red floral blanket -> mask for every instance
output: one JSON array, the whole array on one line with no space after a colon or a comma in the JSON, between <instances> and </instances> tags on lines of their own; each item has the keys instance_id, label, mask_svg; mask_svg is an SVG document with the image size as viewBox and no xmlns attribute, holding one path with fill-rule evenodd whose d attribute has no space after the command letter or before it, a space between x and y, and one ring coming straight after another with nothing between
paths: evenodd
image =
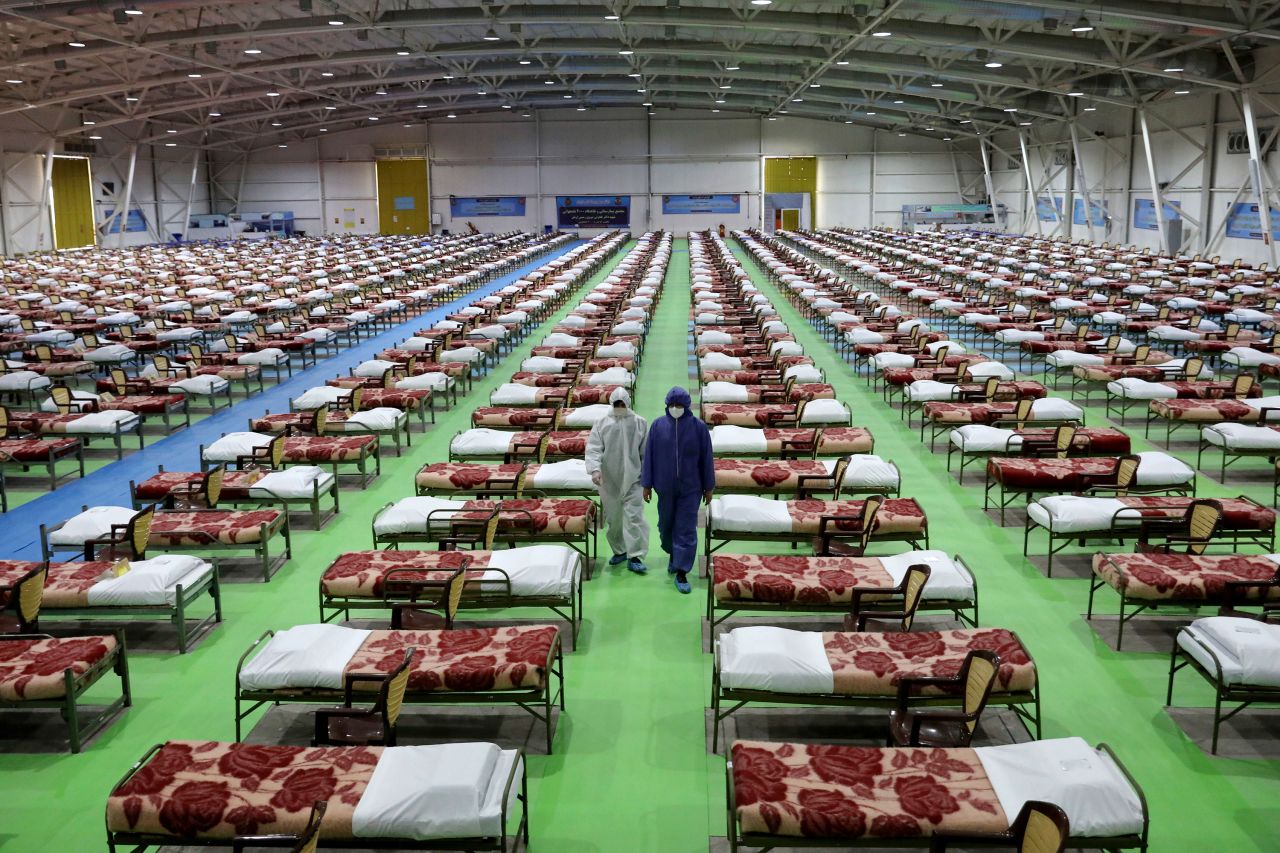
<instances>
[{"instance_id":1,"label":"red floral blanket","mask_svg":"<svg viewBox=\"0 0 1280 853\"><path fill-rule=\"evenodd\" d=\"M65 696L64 671L69 669L79 676L116 650L117 642L113 635L62 638L16 639L0 642L0 701L31 701L57 699Z\"/></svg>"},{"instance_id":2,"label":"red floral blanket","mask_svg":"<svg viewBox=\"0 0 1280 853\"><path fill-rule=\"evenodd\" d=\"M107 803L107 830L191 838L230 839L239 834L300 834L317 799L329 802L320 830L325 839L353 838L351 820L382 752L382 747L324 747L316 748L170 740L111 794Z\"/></svg>"},{"instance_id":3,"label":"red floral blanket","mask_svg":"<svg viewBox=\"0 0 1280 853\"><path fill-rule=\"evenodd\" d=\"M366 410L381 407L393 408L408 412L414 412L429 401L433 392L428 389L367 388L362 395L360 405L362 410ZM332 422L340 420L333 417Z\"/></svg>"},{"instance_id":4,"label":"red floral blanket","mask_svg":"<svg viewBox=\"0 0 1280 853\"><path fill-rule=\"evenodd\" d=\"M723 403L704 403L701 408L703 421L712 426L724 424L749 427L764 426L770 423L772 417L794 417L797 407L793 404L769 404L749 403L745 404Z\"/></svg>"},{"instance_id":5,"label":"red floral blanket","mask_svg":"<svg viewBox=\"0 0 1280 853\"><path fill-rule=\"evenodd\" d=\"M899 632L884 633L864 632L823 632L823 644L834 674L834 692L841 695L862 696L896 696L900 680L909 677L950 677L957 674L968 652L981 649L995 651L1001 659L994 690L998 692L1026 692L1034 688L1036 681L1035 666L1014 633L1004 629L959 629L947 631ZM918 690L917 695L932 696L944 695L938 687L925 687Z\"/></svg>"},{"instance_id":6,"label":"red floral blanket","mask_svg":"<svg viewBox=\"0 0 1280 853\"><path fill-rule=\"evenodd\" d=\"M786 502L792 521L792 533L815 534L819 532L822 518L829 516L847 516L849 520L835 522L834 530L853 530L865 502L861 500L796 500ZM914 534L923 534L927 528L927 520L923 509L913 498L887 499L877 511L873 527L873 535Z\"/></svg>"},{"instance_id":7,"label":"red floral blanket","mask_svg":"<svg viewBox=\"0 0 1280 853\"><path fill-rule=\"evenodd\" d=\"M738 554L716 554L710 559L715 599L721 602L748 601L784 604L803 603L826 605L851 603L854 589L893 588L896 583L877 557L833 557Z\"/></svg>"},{"instance_id":8,"label":"red floral blanket","mask_svg":"<svg viewBox=\"0 0 1280 853\"><path fill-rule=\"evenodd\" d=\"M570 458L581 457L585 455L588 432L584 430L571 430L567 431L552 431L549 435L546 451L547 458Z\"/></svg>"},{"instance_id":9,"label":"red floral blanket","mask_svg":"<svg viewBox=\"0 0 1280 853\"><path fill-rule=\"evenodd\" d=\"M528 690L545 686L558 629L554 626L525 625L489 628L427 631L373 631L346 666L345 674L385 674L395 669L403 659L406 647L417 650L410 666L409 688L411 692L459 692ZM372 692L381 687L377 681L357 681L357 689Z\"/></svg>"},{"instance_id":10,"label":"red floral blanket","mask_svg":"<svg viewBox=\"0 0 1280 853\"><path fill-rule=\"evenodd\" d=\"M814 460L782 460L774 461L726 458L717 458L714 462L716 488L725 492L748 493L756 492L773 493L795 493L800 485L800 478L827 478L827 470L822 462ZM817 489L830 488L831 480L806 479L807 487Z\"/></svg>"},{"instance_id":11,"label":"red floral blanket","mask_svg":"<svg viewBox=\"0 0 1280 853\"><path fill-rule=\"evenodd\" d=\"M1280 565L1260 555L1208 555L1141 553L1130 554L1122 553L1106 554L1098 553L1093 556L1093 573L1126 598L1157 601L1170 599L1215 601L1221 598L1226 583L1248 581L1269 581L1280 575ZM1275 587L1268 598L1280 601L1280 587Z\"/></svg>"},{"instance_id":12,"label":"red floral blanket","mask_svg":"<svg viewBox=\"0 0 1280 853\"><path fill-rule=\"evenodd\" d=\"M354 435L350 436L289 436L284 441L283 460L287 463L336 463L357 461L372 454L377 449L378 439L376 435Z\"/></svg>"},{"instance_id":13,"label":"red floral blanket","mask_svg":"<svg viewBox=\"0 0 1280 853\"><path fill-rule=\"evenodd\" d=\"M165 500L175 489L184 488L189 484L199 482L205 475L201 472L162 471L135 486L135 496L141 501L157 502ZM223 474L222 494L228 498L247 497L251 486L268 473L261 469L227 470Z\"/></svg>"},{"instance_id":14,"label":"red floral blanket","mask_svg":"<svg viewBox=\"0 0 1280 853\"><path fill-rule=\"evenodd\" d=\"M553 424L557 412L555 408L486 407L485 407L478 407L472 410L472 427L477 428L489 428L504 429L534 426L543 426L548 427Z\"/></svg>"},{"instance_id":15,"label":"red floral blanket","mask_svg":"<svg viewBox=\"0 0 1280 853\"><path fill-rule=\"evenodd\" d=\"M1276 514L1274 510L1239 498L1231 499L1215 498L1224 511L1219 526L1220 531L1271 531L1275 525ZM1118 499L1127 506L1139 510L1143 518L1173 518L1182 516L1193 499L1184 497L1151 496L1147 497L1127 497Z\"/></svg>"},{"instance_id":16,"label":"red floral blanket","mask_svg":"<svg viewBox=\"0 0 1280 853\"><path fill-rule=\"evenodd\" d=\"M224 545L240 545L257 544L263 540L262 525L266 526L266 539L270 537L284 525L285 513L273 510L235 511L231 510L207 510L186 512L157 512L150 528L151 547L170 549L182 546L197 547L214 543Z\"/></svg>"},{"instance_id":17,"label":"red floral blanket","mask_svg":"<svg viewBox=\"0 0 1280 853\"><path fill-rule=\"evenodd\" d=\"M10 458L18 462L44 462L51 453L56 454L76 446L80 440L73 438L64 438L51 440L31 439L6 439L0 440L0 459Z\"/></svg>"},{"instance_id":18,"label":"red floral blanket","mask_svg":"<svg viewBox=\"0 0 1280 853\"><path fill-rule=\"evenodd\" d=\"M413 573L401 571L394 577L407 581L443 582L463 564L479 566L487 565L491 552L481 551L372 550L345 553L336 558L323 573L320 583L322 594L343 597L379 598L383 596L385 578L390 571L407 569L420 570Z\"/></svg>"},{"instance_id":19,"label":"red floral blanket","mask_svg":"<svg viewBox=\"0 0 1280 853\"><path fill-rule=\"evenodd\" d=\"M596 506L591 500L568 499L521 499L500 501L486 500L470 500L465 502L459 516L463 518L481 518L494 508L499 508L499 535L505 532L531 534L580 536L588 532L594 520Z\"/></svg>"},{"instance_id":20,"label":"red floral blanket","mask_svg":"<svg viewBox=\"0 0 1280 853\"><path fill-rule=\"evenodd\" d=\"M524 464L508 463L499 464L439 462L426 465L415 474L415 485L421 490L444 491L473 490L491 483L496 487L512 488L518 486L523 479L520 475L525 469Z\"/></svg>"},{"instance_id":21,"label":"red floral blanket","mask_svg":"<svg viewBox=\"0 0 1280 853\"><path fill-rule=\"evenodd\" d=\"M1248 423L1259 420L1261 410L1234 400L1163 399L1150 401L1149 408L1152 414L1172 421L1208 422L1214 423L1228 421Z\"/></svg>"},{"instance_id":22,"label":"red floral blanket","mask_svg":"<svg viewBox=\"0 0 1280 853\"><path fill-rule=\"evenodd\" d=\"M975 752L971 749L946 749L853 747L738 741L732 747L732 772L740 831L797 837L843 839L917 837L941 830L995 832L1008 829L1008 820Z\"/></svg>"},{"instance_id":23,"label":"red floral blanket","mask_svg":"<svg viewBox=\"0 0 1280 853\"><path fill-rule=\"evenodd\" d=\"M1002 484L1007 491L1052 491L1062 493L1079 491L1090 486L1114 481L1120 459L1109 457L1035 458L997 457L987 461L987 472L989 479Z\"/></svg>"}]
</instances>

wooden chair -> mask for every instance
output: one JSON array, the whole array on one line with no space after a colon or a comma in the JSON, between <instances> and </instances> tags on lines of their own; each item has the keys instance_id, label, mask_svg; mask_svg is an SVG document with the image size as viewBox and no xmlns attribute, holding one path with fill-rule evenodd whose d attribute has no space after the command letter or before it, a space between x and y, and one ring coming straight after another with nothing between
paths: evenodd
<instances>
[{"instance_id":1,"label":"wooden chair","mask_svg":"<svg viewBox=\"0 0 1280 853\"><path fill-rule=\"evenodd\" d=\"M962 832L964 831L934 833L931 837L930 853L945 853L953 844L961 847L998 845L1002 847L1015 849L1019 853L1062 853L1070 834L1069 820L1065 812L1056 805L1041 801L1028 800L1007 831L998 833Z\"/></svg>"},{"instance_id":2,"label":"wooden chair","mask_svg":"<svg viewBox=\"0 0 1280 853\"><path fill-rule=\"evenodd\" d=\"M844 627L846 631L865 631L868 620L886 621L895 620L899 621L898 629L903 632L910 631L915 615L923 596L923 592L932 571L927 564L910 565L901 583L892 589L854 588L851 612L844 617ZM901 598L901 607L897 610L885 609L885 599Z\"/></svg>"},{"instance_id":3,"label":"wooden chair","mask_svg":"<svg viewBox=\"0 0 1280 853\"><path fill-rule=\"evenodd\" d=\"M108 535L95 539L86 540L84 544L84 559L90 561L95 559L126 559L137 560L144 559L149 542L149 535L155 512L155 506L151 505L137 513L123 525L113 525Z\"/></svg>"},{"instance_id":4,"label":"wooden chair","mask_svg":"<svg viewBox=\"0 0 1280 853\"><path fill-rule=\"evenodd\" d=\"M373 745L394 746L396 741L396 724L402 709L409 678L409 666L416 652L415 648L408 648L400 664L388 674L349 674L345 676L343 707L318 710L315 715L315 731L312 745L367 746ZM360 681L381 681L378 697L371 709L359 709L352 706L354 684Z\"/></svg>"},{"instance_id":5,"label":"wooden chair","mask_svg":"<svg viewBox=\"0 0 1280 853\"><path fill-rule=\"evenodd\" d=\"M1181 518L1163 522L1159 521L1143 522L1139 533L1138 550L1145 552L1176 553L1179 547L1185 548L1184 553L1195 555L1203 554L1216 533L1223 514L1222 505L1215 500L1197 500L1192 503ZM1148 542L1149 535L1164 540L1163 544L1153 545Z\"/></svg>"},{"instance_id":6,"label":"wooden chair","mask_svg":"<svg viewBox=\"0 0 1280 853\"><path fill-rule=\"evenodd\" d=\"M220 497L226 470L225 465L219 464L205 471L200 479L174 489L169 496L169 504L174 510L191 509L209 509L216 508Z\"/></svg>"},{"instance_id":7,"label":"wooden chair","mask_svg":"<svg viewBox=\"0 0 1280 853\"><path fill-rule=\"evenodd\" d=\"M14 584L12 597L13 613L0 611L0 634L26 634L38 631L38 619L43 597L43 590L48 571L47 566L41 566L21 578Z\"/></svg>"},{"instance_id":8,"label":"wooden chair","mask_svg":"<svg viewBox=\"0 0 1280 853\"><path fill-rule=\"evenodd\" d=\"M93 400L76 400L70 388L61 384L51 386L49 390L50 396L59 413L63 415L75 414L94 411L98 408Z\"/></svg>"},{"instance_id":9,"label":"wooden chair","mask_svg":"<svg viewBox=\"0 0 1280 853\"><path fill-rule=\"evenodd\" d=\"M968 652L958 674L950 677L927 676L905 677L899 682L898 705L889 713L889 746L936 747L968 747L998 674L1000 658L993 650L979 649ZM948 690L962 691L963 701L960 708L910 708L912 688L932 686Z\"/></svg>"},{"instance_id":10,"label":"wooden chair","mask_svg":"<svg viewBox=\"0 0 1280 853\"><path fill-rule=\"evenodd\" d=\"M241 853L252 848L280 846L292 842L291 853L315 853L319 844L321 823L327 808L327 800L317 800L314 804L306 825L303 831L296 835L277 834L269 835L237 835L232 841L232 853Z\"/></svg>"},{"instance_id":11,"label":"wooden chair","mask_svg":"<svg viewBox=\"0 0 1280 853\"><path fill-rule=\"evenodd\" d=\"M390 571L384 580L384 596L389 600L407 600L412 603L392 604L391 629L396 630L452 630L460 606L466 582L467 565L463 565L441 585L433 582L416 580L411 576L420 574L417 570L406 570L404 579L395 579L396 570ZM434 602L419 602L418 597L425 592L439 590L439 598Z\"/></svg>"}]
</instances>

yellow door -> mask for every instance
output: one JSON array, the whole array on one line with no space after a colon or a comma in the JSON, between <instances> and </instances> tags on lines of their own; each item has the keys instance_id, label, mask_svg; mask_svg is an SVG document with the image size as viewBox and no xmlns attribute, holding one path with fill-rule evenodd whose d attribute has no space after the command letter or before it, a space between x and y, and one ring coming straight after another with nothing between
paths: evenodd
<instances>
[{"instance_id":1,"label":"yellow door","mask_svg":"<svg viewBox=\"0 0 1280 853\"><path fill-rule=\"evenodd\" d=\"M53 160L52 179L52 200L55 248L62 249L95 245L96 239L88 159L57 157Z\"/></svg>"},{"instance_id":2,"label":"yellow door","mask_svg":"<svg viewBox=\"0 0 1280 853\"><path fill-rule=\"evenodd\" d=\"M807 193L810 199L811 227L816 228L817 157L766 157L765 162L764 189L765 193ZM798 211L791 220L784 211L782 228L790 230L799 227Z\"/></svg>"},{"instance_id":3,"label":"yellow door","mask_svg":"<svg viewBox=\"0 0 1280 853\"><path fill-rule=\"evenodd\" d=\"M791 231L797 230L800 226L800 210L792 208L788 208L781 211L782 221L781 229Z\"/></svg>"},{"instance_id":4,"label":"yellow door","mask_svg":"<svg viewBox=\"0 0 1280 853\"><path fill-rule=\"evenodd\" d=\"M379 220L379 233L393 235L415 235L430 233L429 197L426 159L414 159L380 160L376 162Z\"/></svg>"}]
</instances>

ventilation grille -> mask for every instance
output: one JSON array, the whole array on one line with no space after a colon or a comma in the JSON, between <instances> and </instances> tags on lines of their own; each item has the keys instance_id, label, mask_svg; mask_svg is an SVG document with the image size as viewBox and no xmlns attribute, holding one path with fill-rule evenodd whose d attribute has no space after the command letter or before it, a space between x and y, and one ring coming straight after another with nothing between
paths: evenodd
<instances>
[{"instance_id":1,"label":"ventilation grille","mask_svg":"<svg viewBox=\"0 0 1280 853\"><path fill-rule=\"evenodd\" d=\"M82 142L68 141L63 143L62 148L63 153L68 154L91 155L97 153L97 147L95 143L91 142Z\"/></svg>"},{"instance_id":2,"label":"ventilation grille","mask_svg":"<svg viewBox=\"0 0 1280 853\"><path fill-rule=\"evenodd\" d=\"M1250 152L1246 131L1242 129L1228 131L1226 153L1234 155L1246 155ZM1270 153L1276 149L1276 140L1273 134L1274 127L1258 127L1259 142L1263 147L1262 155Z\"/></svg>"},{"instance_id":3,"label":"ventilation grille","mask_svg":"<svg viewBox=\"0 0 1280 853\"><path fill-rule=\"evenodd\" d=\"M376 146L373 153L375 159L426 159L428 151L427 146L422 144L407 144L399 145Z\"/></svg>"}]
</instances>

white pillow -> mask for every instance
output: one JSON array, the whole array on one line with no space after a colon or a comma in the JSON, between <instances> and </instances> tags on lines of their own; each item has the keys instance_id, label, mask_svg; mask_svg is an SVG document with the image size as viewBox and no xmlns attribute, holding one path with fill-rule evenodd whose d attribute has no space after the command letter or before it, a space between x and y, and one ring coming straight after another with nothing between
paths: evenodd
<instances>
[{"instance_id":1,"label":"white pillow","mask_svg":"<svg viewBox=\"0 0 1280 853\"><path fill-rule=\"evenodd\" d=\"M77 514L66 521L59 530L49 532L49 544L82 546L86 541L110 535L112 525L124 525L137 514L138 510L120 506L96 506Z\"/></svg>"}]
</instances>

